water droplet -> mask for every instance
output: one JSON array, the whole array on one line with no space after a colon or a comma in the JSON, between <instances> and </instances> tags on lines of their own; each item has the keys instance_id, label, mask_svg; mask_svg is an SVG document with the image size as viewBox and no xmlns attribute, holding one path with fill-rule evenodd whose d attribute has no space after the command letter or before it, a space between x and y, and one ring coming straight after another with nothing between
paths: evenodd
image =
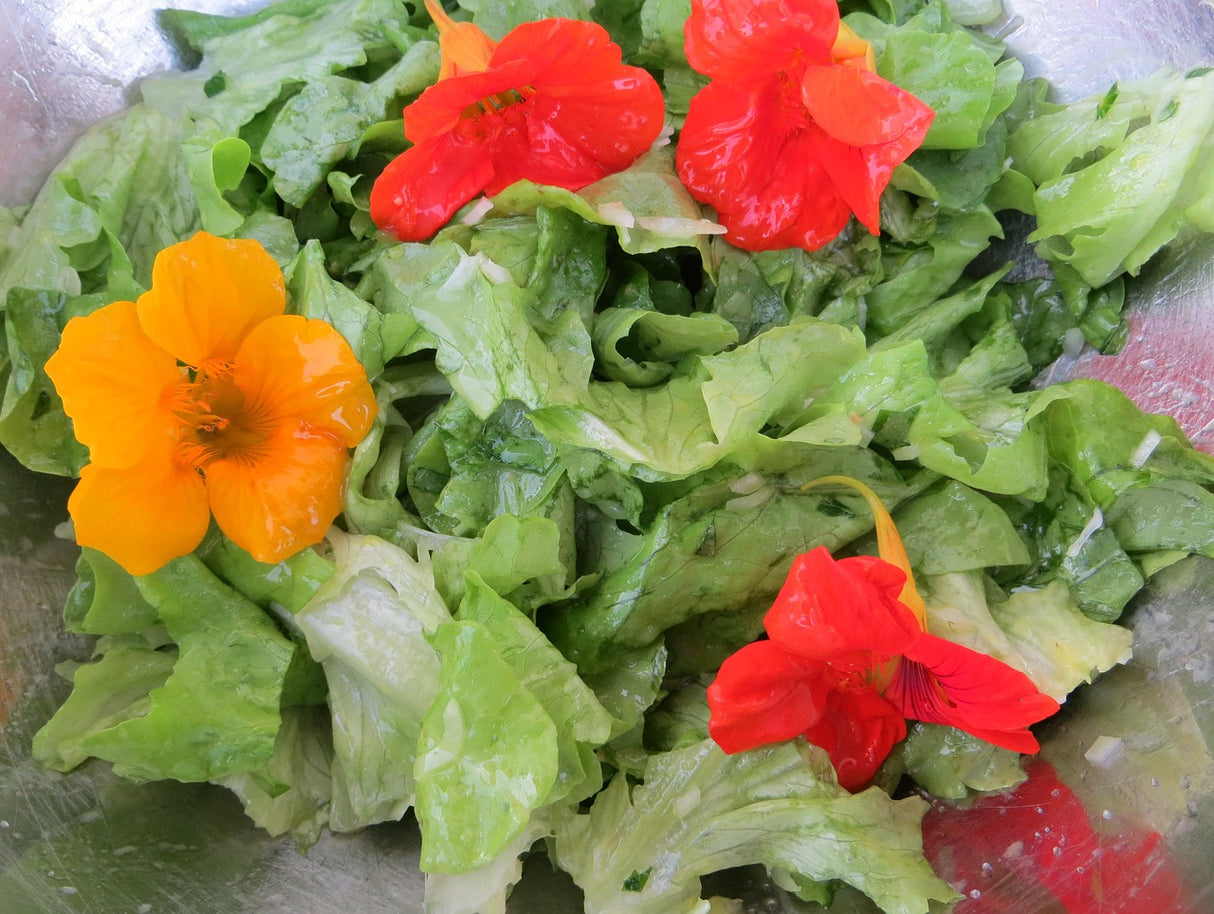
<instances>
[{"instance_id":1,"label":"water droplet","mask_svg":"<svg viewBox=\"0 0 1214 914\"><path fill-rule=\"evenodd\" d=\"M1108 809L1104 809L1101 815L1104 820L1110 820L1114 817L1112 811Z\"/></svg>"},{"instance_id":2,"label":"water droplet","mask_svg":"<svg viewBox=\"0 0 1214 914\"><path fill-rule=\"evenodd\" d=\"M970 898L976 899L980 898L982 894L979 889L973 889L968 893Z\"/></svg>"}]
</instances>

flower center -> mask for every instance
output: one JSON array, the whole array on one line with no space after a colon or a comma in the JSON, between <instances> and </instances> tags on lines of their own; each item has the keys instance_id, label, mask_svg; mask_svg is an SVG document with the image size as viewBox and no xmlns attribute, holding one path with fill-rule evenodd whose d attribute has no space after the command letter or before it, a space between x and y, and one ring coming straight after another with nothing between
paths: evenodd
<instances>
[{"instance_id":1,"label":"flower center","mask_svg":"<svg viewBox=\"0 0 1214 914\"><path fill-rule=\"evenodd\" d=\"M216 460L236 460L248 463L256 462L266 453L265 445L273 430L273 423L264 408L250 402L234 382L230 362L212 361L203 365L167 392L168 406L177 420L178 453L189 466L202 471Z\"/></svg>"},{"instance_id":2,"label":"flower center","mask_svg":"<svg viewBox=\"0 0 1214 914\"><path fill-rule=\"evenodd\" d=\"M509 89L502 92L487 96L464 109L461 113L461 118L478 118L483 115L497 113L510 106L518 104L524 101L534 93L534 89L529 86L516 89Z\"/></svg>"}]
</instances>

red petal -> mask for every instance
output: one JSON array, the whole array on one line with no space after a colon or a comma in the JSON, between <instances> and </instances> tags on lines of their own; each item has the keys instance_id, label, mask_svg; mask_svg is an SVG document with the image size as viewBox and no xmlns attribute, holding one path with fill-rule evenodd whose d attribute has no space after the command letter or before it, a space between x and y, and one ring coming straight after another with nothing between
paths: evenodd
<instances>
[{"instance_id":1,"label":"red petal","mask_svg":"<svg viewBox=\"0 0 1214 914\"><path fill-rule=\"evenodd\" d=\"M1026 727L1055 713L1060 707L1055 700L1040 692L1027 675L994 658L939 637L925 633L905 656L884 695L908 718L954 726L1001 747L1018 752L1036 752L1040 746Z\"/></svg>"},{"instance_id":2,"label":"red petal","mask_svg":"<svg viewBox=\"0 0 1214 914\"><path fill-rule=\"evenodd\" d=\"M801 84L802 100L809 114L831 140L820 145L818 157L851 209L873 234L879 232L879 197L891 178L894 168L920 146L934 117L934 112L917 98L872 73L843 66L823 66L808 68Z\"/></svg>"},{"instance_id":3,"label":"red petal","mask_svg":"<svg viewBox=\"0 0 1214 914\"><path fill-rule=\"evenodd\" d=\"M802 63L828 62L838 32L839 16L836 0L695 0L684 30L686 56L693 69L715 78L745 81L791 68Z\"/></svg>"},{"instance_id":4,"label":"red petal","mask_svg":"<svg viewBox=\"0 0 1214 914\"><path fill-rule=\"evenodd\" d=\"M873 690L832 690L827 698L825 711L820 721L803 732L806 739L827 751L835 768L840 786L852 791L859 790L870 782L894 745L906 736L905 720L898 710Z\"/></svg>"},{"instance_id":5,"label":"red petal","mask_svg":"<svg viewBox=\"0 0 1214 914\"><path fill-rule=\"evenodd\" d=\"M759 188L769 181L782 155L787 135L797 126L804 126L806 122L788 123L782 115L779 80L772 79L743 86L718 82L712 82L692 98L676 151L678 173L683 183L698 200L711 205L721 212L745 205L745 197L757 195Z\"/></svg>"},{"instance_id":6,"label":"red petal","mask_svg":"<svg viewBox=\"0 0 1214 914\"><path fill-rule=\"evenodd\" d=\"M725 660L707 692L710 713L709 734L728 754L793 738L815 722L821 716L831 678L822 664L789 654L769 641L759 641L746 646Z\"/></svg>"},{"instance_id":7,"label":"red petal","mask_svg":"<svg viewBox=\"0 0 1214 914\"><path fill-rule=\"evenodd\" d=\"M403 111L404 131L407 140L416 145L447 134L457 128L474 107L490 97L508 92L528 82L531 70L524 62L516 62L510 66L482 72L465 74L444 79L430 86Z\"/></svg>"},{"instance_id":8,"label":"red petal","mask_svg":"<svg viewBox=\"0 0 1214 914\"><path fill-rule=\"evenodd\" d=\"M850 220L851 210L840 195L829 172L822 166L820 147L831 140L810 121L798 98L791 95L775 77L742 85L712 82L692 99L675 156L681 180L695 198L714 207L731 243L750 251L797 246L815 250L834 239Z\"/></svg>"},{"instance_id":9,"label":"red petal","mask_svg":"<svg viewBox=\"0 0 1214 914\"><path fill-rule=\"evenodd\" d=\"M664 100L658 83L643 69L622 64L620 48L612 42L609 33L596 23L559 19L548 19L519 25L503 39L493 57L494 66L524 59L531 70L527 84L517 86L525 100L518 105L526 148L521 158L512 147L494 151L498 177L494 184L500 188L521 178L575 189L624 168L649 149L661 131L665 116Z\"/></svg>"},{"instance_id":10,"label":"red petal","mask_svg":"<svg viewBox=\"0 0 1214 914\"><path fill-rule=\"evenodd\" d=\"M492 164L481 144L463 140L452 133L410 148L393 160L374 182L370 198L370 213L377 226L404 241L421 241L427 239L446 223L457 209L485 188L493 174Z\"/></svg>"},{"instance_id":11,"label":"red petal","mask_svg":"<svg viewBox=\"0 0 1214 914\"><path fill-rule=\"evenodd\" d=\"M873 73L839 65L807 67L801 81L801 98L810 115L832 137L852 146L867 146L887 143L893 138L902 136L925 115L929 124L933 113L915 97Z\"/></svg>"},{"instance_id":12,"label":"red petal","mask_svg":"<svg viewBox=\"0 0 1214 914\"><path fill-rule=\"evenodd\" d=\"M902 571L878 558L863 556L835 561L825 547L819 547L797 557L782 588L763 621L769 636L783 648L806 657L827 661L857 652L868 652L887 656L901 654L918 639L920 632L915 616L896 599L904 580Z\"/></svg>"},{"instance_id":13,"label":"red petal","mask_svg":"<svg viewBox=\"0 0 1214 914\"><path fill-rule=\"evenodd\" d=\"M377 181L372 194L372 218L404 240L422 240L441 227L455 210L481 190L493 195L519 179L577 189L631 164L652 146L663 126L665 110L660 87L645 70L621 64L621 51L602 27L590 22L551 19L519 25L495 49L487 71L445 78L425 91L404 113L406 136L417 145L393 162Z\"/></svg>"}]
</instances>

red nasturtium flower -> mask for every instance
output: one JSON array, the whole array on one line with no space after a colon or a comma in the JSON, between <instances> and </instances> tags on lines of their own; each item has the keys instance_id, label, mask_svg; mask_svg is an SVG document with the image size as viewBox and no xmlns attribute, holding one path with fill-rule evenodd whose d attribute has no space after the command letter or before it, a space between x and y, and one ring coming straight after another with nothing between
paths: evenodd
<instances>
[{"instance_id":1,"label":"red nasturtium flower","mask_svg":"<svg viewBox=\"0 0 1214 914\"><path fill-rule=\"evenodd\" d=\"M424 1L439 30L442 61L439 80L404 111L405 136L413 145L389 164L375 181L370 198L371 217L379 227L406 241L423 241L444 225L456 210L479 193L494 195L516 181L525 180L576 190L627 167L652 146L664 124L664 102L658 83L643 69L622 64L621 51L599 24L559 18L521 24L496 43L471 23L452 21L435 0Z\"/></svg>"},{"instance_id":2,"label":"red nasturtium flower","mask_svg":"<svg viewBox=\"0 0 1214 914\"><path fill-rule=\"evenodd\" d=\"M996 745L1018 752L1035 752L1040 747L1027 727L1057 711L1059 703L1039 691L1027 675L989 656L928 633L924 602L916 589L905 552L893 522L875 494L863 484L845 477L828 477L818 481L847 484L865 496L875 516L880 558L864 556L835 560L823 546L799 556L763 622L769 638L748 645L726 659L708 692L711 737L728 753L801 736L828 751L842 786L855 791L869 782L895 743L906 736L906 718L954 726Z\"/></svg>"},{"instance_id":3,"label":"red nasturtium flower","mask_svg":"<svg viewBox=\"0 0 1214 914\"><path fill-rule=\"evenodd\" d=\"M69 321L46 368L91 459L68 503L78 542L108 554L132 574L145 574L194 549L204 537L212 514L226 535L260 561L274 562L321 540L340 508L352 448L367 434L377 409L364 369L342 336L327 322L287 314L284 278L276 263L257 241L223 239L204 233L165 249L154 259L152 288L135 302L119 301Z\"/></svg>"},{"instance_id":4,"label":"red nasturtium flower","mask_svg":"<svg viewBox=\"0 0 1214 914\"><path fill-rule=\"evenodd\" d=\"M925 103L875 74L871 47L840 21L836 0L694 0L684 31L688 63L712 81L693 98L677 146L678 175L695 198L714 207L731 243L752 251L788 247L819 248L838 236L853 213L875 235L879 230L879 199L896 166L921 144L935 114Z\"/></svg>"}]
</instances>

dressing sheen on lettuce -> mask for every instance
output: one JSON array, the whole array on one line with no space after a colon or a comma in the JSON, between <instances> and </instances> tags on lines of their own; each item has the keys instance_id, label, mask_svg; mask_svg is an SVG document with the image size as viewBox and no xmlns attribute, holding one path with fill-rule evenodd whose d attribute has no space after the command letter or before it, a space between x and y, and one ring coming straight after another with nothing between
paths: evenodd
<instances>
[{"instance_id":1,"label":"dressing sheen on lettuce","mask_svg":"<svg viewBox=\"0 0 1214 914\"><path fill-rule=\"evenodd\" d=\"M416 813L429 912L499 912L537 841L583 890L588 911L706 912L699 876L757 863L790 892L825 903L846 883L889 912L920 912L956 897L922 856L922 800L890 798L902 774L941 797L1010 788L1024 776L1017 757L947 727L917 725L869 790L842 790L824 753L801 740L728 756L707 738L704 688L724 658L762 633L762 618L795 556L822 544L838 555L875 552L871 514L859 496L800 488L820 476L845 475L869 485L893 512L927 597L930 631L1004 660L1058 700L1131 655L1130 632L1115 621L1151 572L1187 554L1214 555L1214 459L1193 450L1172 419L1144 415L1116 389L1088 380L1035 389L1030 382L1077 332L1099 347L1117 337L1122 280L1183 230L1213 230L1214 75L1166 73L1069 106L1051 103L996 40L973 28L999 16L997 2L842 0L846 23L875 48L878 73L930 103L938 114L923 146L898 168L881 201L882 235L852 225L823 249L747 252L731 246L678 180L669 145L577 193L522 181L463 209L431 242L399 244L378 235L367 211L371 181L404 146L399 112L438 77L437 39L420 5L383 0L284 0L242 18L169 11L163 21L197 66L145 80L137 103L84 135L28 209L0 212L0 306L5 311L0 442L33 470L74 476L87 458L43 369L67 320L146 291L157 251L199 230L260 241L284 269L292 312L332 323L365 365L380 407L374 428L354 453L342 517L326 542L276 565L260 564L212 530L198 551L138 580L87 548L64 615L69 630L98 636L93 657L65 668L74 691L34 740L35 758L64 772L95 756L133 780L213 781L233 790L256 823L307 848L324 828L345 832ZM701 81L682 54L686 1L462 3L462 13L493 35L542 16L598 19L631 60L661 75L675 130ZM1005 210L1034 216L1038 278L1011 282L995 248Z\"/></svg>"}]
</instances>

